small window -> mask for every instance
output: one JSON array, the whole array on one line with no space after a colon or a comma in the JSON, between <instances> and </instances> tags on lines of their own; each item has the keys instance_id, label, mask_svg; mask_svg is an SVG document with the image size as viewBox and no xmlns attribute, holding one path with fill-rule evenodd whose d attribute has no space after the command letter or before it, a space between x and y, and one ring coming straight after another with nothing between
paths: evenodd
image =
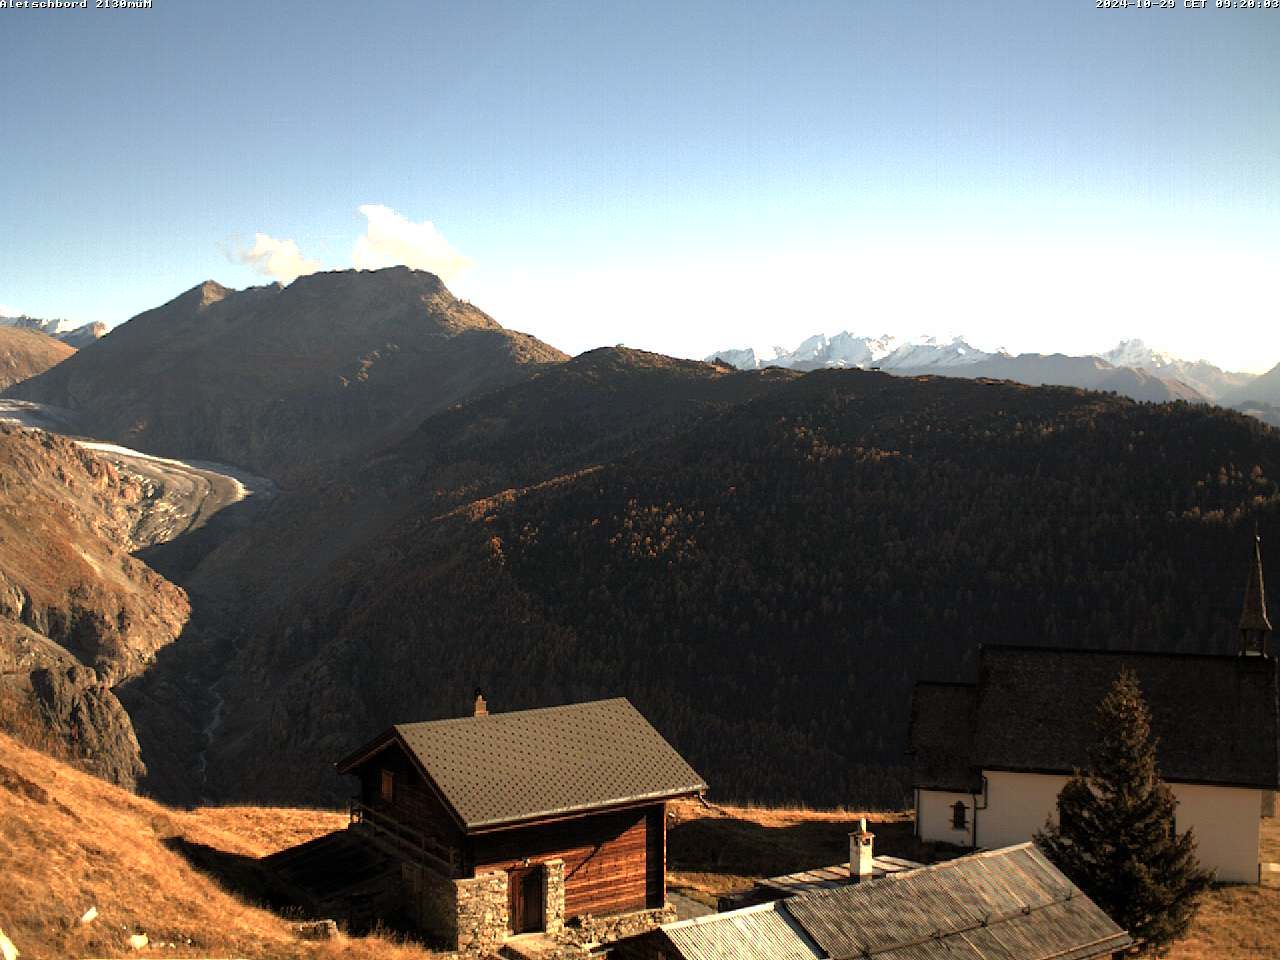
<instances>
[{"instance_id":1,"label":"small window","mask_svg":"<svg viewBox=\"0 0 1280 960\"><path fill-rule=\"evenodd\" d=\"M394 798L394 773L387 770L381 770L381 799L388 802L392 802Z\"/></svg>"},{"instance_id":2,"label":"small window","mask_svg":"<svg viewBox=\"0 0 1280 960\"><path fill-rule=\"evenodd\" d=\"M959 830L967 829L968 824L967 819L967 807L963 802L958 801L952 805L952 828Z\"/></svg>"}]
</instances>

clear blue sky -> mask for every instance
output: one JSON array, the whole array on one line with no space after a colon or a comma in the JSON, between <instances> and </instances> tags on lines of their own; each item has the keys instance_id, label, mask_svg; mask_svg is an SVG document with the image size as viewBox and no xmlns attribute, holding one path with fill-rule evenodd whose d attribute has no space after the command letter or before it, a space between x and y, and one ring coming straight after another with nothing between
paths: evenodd
<instances>
[{"instance_id":1,"label":"clear blue sky","mask_svg":"<svg viewBox=\"0 0 1280 960\"><path fill-rule=\"evenodd\" d=\"M694 357L728 345L794 344L813 332L964 332L977 346L1088 352L1129 336L1235 368L1263 370L1280 360L1280 10L1096 10L1093 0L1038 2L470 2L258 3L157 0L150 11L0 9L0 204L9 241L0 264L0 305L35 315L119 322L209 277L238 288L290 273L289 260L265 257L291 240L308 269L451 256L447 282L509 327L527 330L571 352L615 341Z\"/></svg>"}]
</instances>

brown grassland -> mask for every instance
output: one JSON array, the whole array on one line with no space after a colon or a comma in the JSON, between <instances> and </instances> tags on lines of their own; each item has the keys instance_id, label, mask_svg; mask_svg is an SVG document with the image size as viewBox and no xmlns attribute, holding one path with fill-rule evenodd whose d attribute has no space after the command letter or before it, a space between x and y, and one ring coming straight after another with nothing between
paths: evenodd
<instances>
[{"instance_id":1,"label":"brown grassland","mask_svg":"<svg viewBox=\"0 0 1280 960\"><path fill-rule=\"evenodd\" d=\"M174 810L124 791L0 734L0 926L26 959L117 956L319 958L407 960L432 956L423 947L391 936L345 937L320 944L296 939L288 918L246 901L191 864L177 849L184 843L254 860L343 826L345 815L331 810L248 807L210 807L189 811ZM670 890L712 905L719 894L745 889L757 878L840 862L847 854L847 836L861 813L709 806L692 802L672 804L669 841ZM1189 938L1175 946L1173 960L1240 960L1280 956L1280 885L1223 887L1210 894ZM878 852L915 859L930 856L913 838L910 813L867 813ZM1262 860L1280 861L1280 824L1264 820ZM134 933L146 933L151 943L140 951L131 950L127 938ZM81 925L80 918L91 906L98 910L97 920Z\"/></svg>"},{"instance_id":2,"label":"brown grassland","mask_svg":"<svg viewBox=\"0 0 1280 960\"><path fill-rule=\"evenodd\" d=\"M210 808L185 813L143 799L0 735L0 927L26 959L125 956L288 958L301 957L404 960L429 956L422 948L377 936L316 943L300 941L292 933L288 920L236 897L194 867L172 845L178 839L249 857L260 857L336 828L346 818L333 811L296 809ZM130 949L129 936L145 932L151 943L140 952ZM98 918L85 925L79 920L93 906Z\"/></svg>"}]
</instances>

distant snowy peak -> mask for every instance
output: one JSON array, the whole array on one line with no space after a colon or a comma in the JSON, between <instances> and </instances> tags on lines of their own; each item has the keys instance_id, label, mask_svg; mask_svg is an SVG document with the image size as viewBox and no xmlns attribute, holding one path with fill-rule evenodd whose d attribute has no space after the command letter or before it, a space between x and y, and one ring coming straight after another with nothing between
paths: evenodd
<instances>
[{"instance_id":1,"label":"distant snowy peak","mask_svg":"<svg viewBox=\"0 0 1280 960\"><path fill-rule=\"evenodd\" d=\"M917 369L933 367L950 368L972 364L991 359L997 355L983 351L972 346L959 336L948 342L941 342L932 336L913 343L903 343L879 363L882 369Z\"/></svg>"},{"instance_id":2,"label":"distant snowy peak","mask_svg":"<svg viewBox=\"0 0 1280 960\"><path fill-rule=\"evenodd\" d=\"M1226 371L1204 360L1190 361L1173 357L1167 353L1151 349L1141 339L1121 340L1116 348L1099 355L1114 366L1146 371L1161 378L1176 380L1186 384L1211 400L1225 400L1256 378L1253 374Z\"/></svg>"},{"instance_id":3,"label":"distant snowy peak","mask_svg":"<svg viewBox=\"0 0 1280 960\"><path fill-rule=\"evenodd\" d=\"M1168 366L1176 362L1169 354L1156 351L1149 347L1140 338L1123 340L1114 348L1098 355L1103 359L1115 366L1134 368L1154 368Z\"/></svg>"},{"instance_id":4,"label":"distant snowy peak","mask_svg":"<svg viewBox=\"0 0 1280 960\"><path fill-rule=\"evenodd\" d=\"M707 362L722 361L739 370L751 370L760 368L754 349L749 348L733 349L720 351L706 358Z\"/></svg>"},{"instance_id":5,"label":"distant snowy peak","mask_svg":"<svg viewBox=\"0 0 1280 960\"><path fill-rule=\"evenodd\" d=\"M775 346L773 358L761 361L753 349L744 348L719 351L706 359L719 358L740 369L756 369L763 366L778 366L798 369L878 367L884 369L939 367L954 367L978 362L999 355L985 352L972 346L961 337L946 341L930 336L904 339L887 334L876 336L861 336L845 331L829 337L819 334L809 337L793 350Z\"/></svg>"},{"instance_id":6,"label":"distant snowy peak","mask_svg":"<svg viewBox=\"0 0 1280 960\"><path fill-rule=\"evenodd\" d=\"M78 325L71 321L60 319L44 320L22 315L20 316L0 316L0 325L20 327L34 330L67 343L78 349L103 336L108 331L103 323L93 323Z\"/></svg>"}]
</instances>

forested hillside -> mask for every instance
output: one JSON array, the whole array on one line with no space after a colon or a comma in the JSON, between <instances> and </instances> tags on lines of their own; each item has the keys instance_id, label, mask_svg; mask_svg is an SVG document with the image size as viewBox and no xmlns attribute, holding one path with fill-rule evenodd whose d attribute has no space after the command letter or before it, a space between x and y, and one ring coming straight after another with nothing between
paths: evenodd
<instances>
[{"instance_id":1,"label":"forested hillside","mask_svg":"<svg viewBox=\"0 0 1280 960\"><path fill-rule=\"evenodd\" d=\"M401 517L282 610L240 654L227 678L227 728L210 761L220 792L304 798L341 790L326 765L386 723L461 714L477 684L497 710L619 694L631 697L724 797L830 804L900 803L909 691L917 679L960 679L983 641L1223 651L1232 641L1255 519L1269 559L1280 536L1280 435L1246 416L1187 404L1149 405L1073 389L851 372L728 374L706 366L690 383L720 383L716 402L698 402L688 388L668 410L655 405L656 364L630 352L600 351L559 369L432 418L377 468L413 492ZM624 444L599 439L637 425Z\"/></svg>"}]
</instances>

